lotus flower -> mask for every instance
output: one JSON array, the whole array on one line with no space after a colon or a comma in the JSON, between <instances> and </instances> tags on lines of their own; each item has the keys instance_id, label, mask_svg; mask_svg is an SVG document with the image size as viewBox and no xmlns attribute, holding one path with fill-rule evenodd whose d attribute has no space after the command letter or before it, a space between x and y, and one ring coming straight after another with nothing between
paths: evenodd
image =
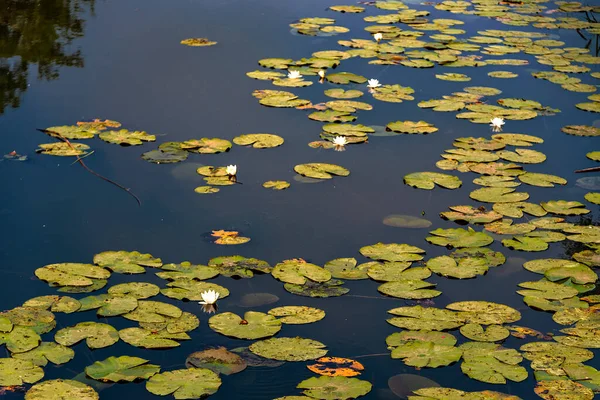
<instances>
[{"instance_id":1,"label":"lotus flower","mask_svg":"<svg viewBox=\"0 0 600 400\"><path fill-rule=\"evenodd\" d=\"M491 127L494 132L498 132L502 131L502 128L505 123L503 118L498 117L494 117L496 118L491 119L490 124Z\"/></svg>"},{"instance_id":2,"label":"lotus flower","mask_svg":"<svg viewBox=\"0 0 600 400\"><path fill-rule=\"evenodd\" d=\"M227 175L231 176L235 176L237 171L237 166L235 165L229 165L226 167L226 171Z\"/></svg>"},{"instance_id":3,"label":"lotus flower","mask_svg":"<svg viewBox=\"0 0 600 400\"><path fill-rule=\"evenodd\" d=\"M376 88L381 86L381 85L377 79L369 79L368 82L368 87L372 89L372 88Z\"/></svg>"},{"instance_id":4,"label":"lotus flower","mask_svg":"<svg viewBox=\"0 0 600 400\"><path fill-rule=\"evenodd\" d=\"M199 304L204 305L214 305L219 297L219 293L214 290L209 290L201 293L201 296L203 300L202 302L199 302Z\"/></svg>"},{"instance_id":5,"label":"lotus flower","mask_svg":"<svg viewBox=\"0 0 600 400\"><path fill-rule=\"evenodd\" d=\"M348 143L346 138L342 136L338 136L334 138L333 143L335 147L334 146L334 150L339 151L344 151L345 149L345 145Z\"/></svg>"},{"instance_id":6,"label":"lotus flower","mask_svg":"<svg viewBox=\"0 0 600 400\"><path fill-rule=\"evenodd\" d=\"M319 70L318 73L319 77L322 79L326 78L325 77L325 70Z\"/></svg>"},{"instance_id":7,"label":"lotus flower","mask_svg":"<svg viewBox=\"0 0 600 400\"><path fill-rule=\"evenodd\" d=\"M375 33L373 36L376 41L378 42L382 40L383 38L383 34L381 33Z\"/></svg>"},{"instance_id":8,"label":"lotus flower","mask_svg":"<svg viewBox=\"0 0 600 400\"><path fill-rule=\"evenodd\" d=\"M295 70L291 71L289 71L288 75L287 75L289 79L298 79L302 78L302 76L299 71Z\"/></svg>"}]
</instances>

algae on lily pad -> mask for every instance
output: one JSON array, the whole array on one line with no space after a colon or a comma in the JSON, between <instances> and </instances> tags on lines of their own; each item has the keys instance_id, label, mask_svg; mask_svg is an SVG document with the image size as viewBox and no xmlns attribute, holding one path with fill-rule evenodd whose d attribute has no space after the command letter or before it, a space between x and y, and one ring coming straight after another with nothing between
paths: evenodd
<instances>
[{"instance_id":1,"label":"algae on lily pad","mask_svg":"<svg viewBox=\"0 0 600 400\"><path fill-rule=\"evenodd\" d=\"M114 272L133 274L146 272L144 267L160 268L163 264L161 258L155 258L150 254L143 254L136 251L131 252L123 251L105 251L94 256L94 263L102 267L109 269Z\"/></svg>"},{"instance_id":2,"label":"algae on lily pad","mask_svg":"<svg viewBox=\"0 0 600 400\"><path fill-rule=\"evenodd\" d=\"M324 311L313 307L303 306L284 306L275 308L268 311L268 314L277 317L278 321L285 324L306 324L316 322L324 318L326 313Z\"/></svg>"},{"instance_id":3,"label":"algae on lily pad","mask_svg":"<svg viewBox=\"0 0 600 400\"><path fill-rule=\"evenodd\" d=\"M502 215L492 210L488 211L484 209L466 205L464 206L450 206L451 211L442 212L440 215L443 219L461 223L481 224L485 224L493 222L503 218Z\"/></svg>"},{"instance_id":4,"label":"algae on lily pad","mask_svg":"<svg viewBox=\"0 0 600 400\"><path fill-rule=\"evenodd\" d=\"M238 373L244 370L248 366L245 360L237 354L229 351L223 347L218 347L192 353L186 358L186 368L206 368L218 374L229 375Z\"/></svg>"},{"instance_id":5,"label":"algae on lily pad","mask_svg":"<svg viewBox=\"0 0 600 400\"><path fill-rule=\"evenodd\" d=\"M78 381L72 380L55 379L42 382L35 385L30 388L25 395L25 400L98 400L100 395L91 387Z\"/></svg>"},{"instance_id":6,"label":"algae on lily pad","mask_svg":"<svg viewBox=\"0 0 600 400\"><path fill-rule=\"evenodd\" d=\"M350 173L350 171L340 166L332 164L320 163L309 163L307 164L299 164L294 167L294 171L303 176L318 179L331 179L332 175L341 176L348 176Z\"/></svg>"},{"instance_id":7,"label":"algae on lily pad","mask_svg":"<svg viewBox=\"0 0 600 400\"><path fill-rule=\"evenodd\" d=\"M336 279L332 279L321 283L308 280L305 284L300 285L298 284L287 283L283 286L285 290L293 294L308 297L319 297L317 298L336 297L349 293L349 289L342 286L343 281Z\"/></svg>"},{"instance_id":8,"label":"algae on lily pad","mask_svg":"<svg viewBox=\"0 0 600 400\"><path fill-rule=\"evenodd\" d=\"M86 345L91 349L96 349L110 346L119 340L119 335L116 329L107 324L94 322L82 322L75 325L61 329L57 331L54 338L57 343L66 346L71 346L85 339L86 341Z\"/></svg>"},{"instance_id":9,"label":"algae on lily pad","mask_svg":"<svg viewBox=\"0 0 600 400\"><path fill-rule=\"evenodd\" d=\"M160 396L173 395L175 399L198 399L216 393L221 385L221 380L217 373L205 368L188 368L160 373L153 376L146 382L146 389L151 393Z\"/></svg>"},{"instance_id":10,"label":"algae on lily pad","mask_svg":"<svg viewBox=\"0 0 600 400\"><path fill-rule=\"evenodd\" d=\"M271 336L280 331L282 322L275 318L274 316L259 312L249 311L245 313L243 319L234 313L228 312L220 313L210 318L208 322L211 329L224 335L241 339L259 339Z\"/></svg>"},{"instance_id":11,"label":"algae on lily pad","mask_svg":"<svg viewBox=\"0 0 600 400\"><path fill-rule=\"evenodd\" d=\"M161 368L157 365L147 364L149 360L137 357L123 356L116 357L112 356L102 361L97 361L93 364L85 368L86 374L91 378L105 382L119 382L123 381L132 382L137 379L147 379L159 372Z\"/></svg>"},{"instance_id":12,"label":"algae on lily pad","mask_svg":"<svg viewBox=\"0 0 600 400\"><path fill-rule=\"evenodd\" d=\"M251 352L265 358L283 361L304 361L316 359L324 356L328 353L323 343L310 339L298 337L277 337L255 342L249 348Z\"/></svg>"},{"instance_id":13,"label":"algae on lily pad","mask_svg":"<svg viewBox=\"0 0 600 400\"><path fill-rule=\"evenodd\" d=\"M528 375L527 370L518 364L522 361L522 357L515 349L508 349L494 343L474 342L467 342L458 347L463 350L463 361L461 365L461 371L473 379L484 382L494 384L505 384L507 379L516 382L520 382L526 379Z\"/></svg>"},{"instance_id":14,"label":"algae on lily pad","mask_svg":"<svg viewBox=\"0 0 600 400\"><path fill-rule=\"evenodd\" d=\"M340 376L322 376L318 377L311 377L299 383L296 388L304 389L303 393L311 398L327 400L344 399L354 399L366 395L371 391L372 385L370 382L355 378Z\"/></svg>"},{"instance_id":15,"label":"algae on lily pad","mask_svg":"<svg viewBox=\"0 0 600 400\"><path fill-rule=\"evenodd\" d=\"M31 350L37 347L41 341L40 336L31 328L20 326L14 326L12 330L9 332L0 333L0 345L5 344L7 349L12 353L23 353Z\"/></svg>"},{"instance_id":16,"label":"algae on lily pad","mask_svg":"<svg viewBox=\"0 0 600 400\"><path fill-rule=\"evenodd\" d=\"M434 172L416 172L404 176L404 183L415 188L431 190L437 185L447 189L457 189L462 185L462 181L458 177L451 175Z\"/></svg>"},{"instance_id":17,"label":"algae on lily pad","mask_svg":"<svg viewBox=\"0 0 600 400\"><path fill-rule=\"evenodd\" d=\"M257 148L270 148L279 146L284 143L284 139L278 135L262 133L255 134L246 134L238 136L233 139L233 143L242 146L248 146L252 145L252 147Z\"/></svg>"},{"instance_id":18,"label":"algae on lily pad","mask_svg":"<svg viewBox=\"0 0 600 400\"><path fill-rule=\"evenodd\" d=\"M545 400L568 400L572 399L583 400L590 400L594 399L595 395L593 391L580 383L567 379L557 379L555 380L546 380L538 381L534 391L538 396Z\"/></svg>"},{"instance_id":19,"label":"algae on lily pad","mask_svg":"<svg viewBox=\"0 0 600 400\"><path fill-rule=\"evenodd\" d=\"M43 309L38 308L20 307L17 307L0 313L0 317L5 321L3 332L10 332L10 324L16 326L30 328L35 332L39 334L50 332L56 325L55 317L53 313Z\"/></svg>"},{"instance_id":20,"label":"algae on lily pad","mask_svg":"<svg viewBox=\"0 0 600 400\"><path fill-rule=\"evenodd\" d=\"M372 95L375 99L386 102L401 103L406 100L414 100L414 97L411 95L415 92L413 88L409 87L404 87L400 85L396 84L397 85L385 85L372 89Z\"/></svg>"}]
</instances>

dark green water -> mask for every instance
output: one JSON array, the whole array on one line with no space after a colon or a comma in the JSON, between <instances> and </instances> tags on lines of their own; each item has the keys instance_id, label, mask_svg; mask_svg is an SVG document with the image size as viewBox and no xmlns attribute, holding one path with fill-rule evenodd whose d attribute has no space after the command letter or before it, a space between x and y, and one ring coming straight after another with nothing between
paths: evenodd
<instances>
[{"instance_id":1,"label":"dark green water","mask_svg":"<svg viewBox=\"0 0 600 400\"><path fill-rule=\"evenodd\" d=\"M0 151L4 154L14 150L29 157L27 162L0 162L0 272L2 280L1 309L16 307L31 297L56 293L32 274L35 269L54 262L91 262L94 254L106 250L136 250L160 257L166 262L191 261L202 265L214 256L238 254L264 259L273 265L284 259L302 258L319 265L338 257L355 257L364 263L358 248L375 243L407 243L424 248L429 258L447 253L446 249L425 243L428 229L411 230L384 226L381 221L388 214L422 214L433 222L431 229L457 227L436 216L450 205L475 204L467 195L475 186L465 174L461 190L417 190L402 184L403 175L417 171L436 171L434 164L458 136L489 136L489 127L455 119L455 113L439 113L418 108L414 101L397 104L376 102L374 111L361 113L358 123L381 126L398 119L427 120L441 129L434 134L370 138L369 143L338 152L311 149L305 144L318 138L320 126L299 110L263 108L250 94L255 89L272 88L269 82L248 79L244 74L257 68L257 59L269 57L303 58L318 50L339 49L337 39L369 38L361 18L379 11L371 7L358 16L325 11L337 1L228 0L218 1L71 1L50 1L0 1ZM587 190L576 186L573 170L594 165L584 155L597 147L597 139L563 135L559 128L567 124L597 125L596 116L573 108L588 94L567 92L557 85L530 77L530 72L549 69L534 62L525 67L495 66L449 70L375 66L357 58L344 61L342 70L414 88L417 101L438 98L467 86L491 86L503 89L503 97L525 97L562 110L560 114L527 121L507 121L507 131L543 136L545 143L535 147L549 158L544 164L528 166L528 171L560 175L569 181L567 186L548 189L527 188L533 202L555 199L582 201ZM533 374L525 382L494 386L464 377L459 365L418 371L388 356L384 338L398 330L385 322L387 309L415 303L381 296L374 281L347 282L351 295L324 300L293 296L268 275L249 280L215 279L233 294L219 303L220 311L245 312L237 303L245 293L268 292L281 297L277 305L308 305L326 310L327 317L316 324L284 327L280 336L302 336L325 342L331 355L347 357L387 353L358 359L367 367L361 378L373 383L373 390L364 399L394 399L386 380L400 373L420 374L444 386L467 390L496 390L532 399ZM155 166L140 159L140 153L155 148L155 144L122 148L95 139L91 144L96 153L86 159L88 166L130 188L143 200L142 208L121 191L90 175L67 159L34 154L35 147L50 140L35 129L104 117L159 136L157 143L204 137L232 138L244 133L271 132L286 138L283 147L263 151L235 146L229 153L214 155L191 155L185 163ZM474 280L457 281L433 276L430 280L444 293L434 301L438 308L460 300L485 300L510 305L524 315L519 324L550 333L558 330L549 313L530 310L515 292L518 282L539 279L522 268L523 259L566 257L564 245L555 242L545 253L533 254L511 251L497 241L490 247L505 254L508 263ZM76 359L61 367L47 366L45 379L72 378L93 362L115 354L145 357L166 370L183 368L187 354L212 346L241 347L251 342L223 337L209 329L198 304L176 302L179 307L200 316L201 324L178 349L155 351L138 349L123 343L92 352L83 344L75 345ZM225 378L214 399L268 399L299 393L295 384L313 375L302 363L289 363L274 369L250 369ZM194 170L200 165L237 165L242 188L201 197L192 190L203 183ZM350 169L351 177L312 184L294 181L293 165L310 162L332 162ZM310 37L290 34L289 23L310 16L329 16L352 31L333 37ZM482 29L509 29L493 19L457 16L412 3L410 7L432 11L431 17L463 19L469 36ZM101 399L153 398L141 383L110 385L100 391ZM247 245L227 247L213 245L206 236L213 229L237 230L253 239ZM335 85L317 85L292 91L316 102L327 100L322 91ZM219 42L217 46L198 49L178 45L186 37L208 37ZM467 73L473 80L464 84L435 80L434 75L441 72ZM57 316L59 328L84 320L97 320L93 310L83 314ZM263 181L283 178L293 184L287 191L273 192L260 187ZM583 47L586 43L573 31L555 31L567 45ZM504 80L489 78L486 73L497 69L519 72L520 78ZM111 284L140 280L138 276L112 275ZM515 349L527 341L510 337L504 345ZM117 328L133 326L121 317L109 320ZM163 282L148 272L142 279L164 286ZM582 83L594 83L586 73ZM272 305L255 308L265 313ZM533 60L533 56L521 54L516 57ZM587 205L597 216L598 206ZM20 392L6 398L23 398Z\"/></svg>"}]
</instances>

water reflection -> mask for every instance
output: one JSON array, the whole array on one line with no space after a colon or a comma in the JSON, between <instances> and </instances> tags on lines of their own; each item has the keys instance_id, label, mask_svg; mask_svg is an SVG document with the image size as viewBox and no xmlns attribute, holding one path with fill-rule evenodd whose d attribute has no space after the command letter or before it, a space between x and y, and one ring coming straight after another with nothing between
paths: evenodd
<instances>
[{"instance_id":1,"label":"water reflection","mask_svg":"<svg viewBox=\"0 0 600 400\"><path fill-rule=\"evenodd\" d=\"M59 78L59 69L64 66L75 67L83 67L84 61L80 50L70 48L73 40L84 35L84 14L93 10L95 0L0 0L0 114L8 107L15 108L19 107L23 93L27 90L31 64L37 64L37 79L42 80L53 80Z\"/></svg>"}]
</instances>

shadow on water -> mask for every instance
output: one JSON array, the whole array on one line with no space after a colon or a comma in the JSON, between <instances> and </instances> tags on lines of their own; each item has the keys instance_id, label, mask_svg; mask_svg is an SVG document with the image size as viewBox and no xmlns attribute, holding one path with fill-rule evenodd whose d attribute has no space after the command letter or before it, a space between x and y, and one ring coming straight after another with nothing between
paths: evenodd
<instances>
[{"instance_id":1,"label":"shadow on water","mask_svg":"<svg viewBox=\"0 0 600 400\"><path fill-rule=\"evenodd\" d=\"M0 114L8 107L16 108L20 106L22 96L27 90L31 70L37 67L37 79L48 81L58 79L60 67L84 67L84 60L80 50L71 48L72 41L84 35L85 21L82 16L87 10L93 11L95 0L50 0L46 1L24 0L9 0L0 2Z\"/></svg>"}]
</instances>

